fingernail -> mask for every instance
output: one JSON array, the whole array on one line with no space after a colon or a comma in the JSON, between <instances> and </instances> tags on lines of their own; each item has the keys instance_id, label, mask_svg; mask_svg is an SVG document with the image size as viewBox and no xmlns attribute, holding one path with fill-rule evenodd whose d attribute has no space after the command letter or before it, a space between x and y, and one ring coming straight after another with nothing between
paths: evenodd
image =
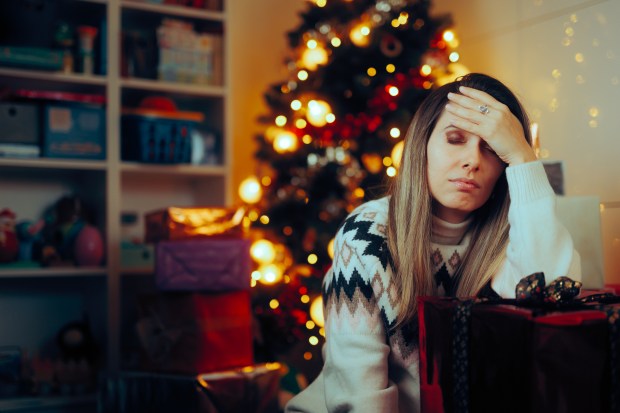
<instances>
[{"instance_id":1,"label":"fingernail","mask_svg":"<svg viewBox=\"0 0 620 413\"><path fill-rule=\"evenodd\" d=\"M449 99L453 97L455 94L451 92L449 92L447 96Z\"/></svg>"},{"instance_id":2,"label":"fingernail","mask_svg":"<svg viewBox=\"0 0 620 413\"><path fill-rule=\"evenodd\" d=\"M454 106L450 103L449 103L445 105L445 108L448 109L452 109L453 107Z\"/></svg>"}]
</instances>

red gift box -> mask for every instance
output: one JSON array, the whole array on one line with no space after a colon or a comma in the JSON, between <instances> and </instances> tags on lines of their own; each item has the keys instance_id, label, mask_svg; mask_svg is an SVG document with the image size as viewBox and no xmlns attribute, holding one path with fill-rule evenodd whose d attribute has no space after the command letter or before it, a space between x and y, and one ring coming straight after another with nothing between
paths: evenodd
<instances>
[{"instance_id":1,"label":"red gift box","mask_svg":"<svg viewBox=\"0 0 620 413\"><path fill-rule=\"evenodd\" d=\"M155 279L157 287L161 290L172 291L221 291L250 289L251 260L249 250L251 241L247 239L219 239L215 238L175 241L161 241L156 246L156 252Z\"/></svg>"},{"instance_id":2,"label":"red gift box","mask_svg":"<svg viewBox=\"0 0 620 413\"><path fill-rule=\"evenodd\" d=\"M612 389L611 364L620 354L610 354L610 329L607 316L603 311L587 310L546 311L540 308L526 308L510 305L465 301L454 298L436 297L422 297L419 304L420 340L420 374L422 411L430 413L468 411L477 412L583 412L588 411L611 412Z\"/></svg>"},{"instance_id":3,"label":"red gift box","mask_svg":"<svg viewBox=\"0 0 620 413\"><path fill-rule=\"evenodd\" d=\"M137 324L137 328L144 355L144 367L152 371L188 374L199 374L249 365L253 363L253 342L251 324L250 294L247 290L222 293L170 293L142 296L139 301L140 317Z\"/></svg>"}]
</instances>

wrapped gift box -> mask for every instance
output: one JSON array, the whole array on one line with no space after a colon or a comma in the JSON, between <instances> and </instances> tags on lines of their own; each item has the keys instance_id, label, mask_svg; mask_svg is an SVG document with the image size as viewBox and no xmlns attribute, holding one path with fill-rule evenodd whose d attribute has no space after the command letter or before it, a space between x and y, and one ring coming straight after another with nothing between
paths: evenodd
<instances>
[{"instance_id":1,"label":"wrapped gift box","mask_svg":"<svg viewBox=\"0 0 620 413\"><path fill-rule=\"evenodd\" d=\"M108 378L104 383L99 394L99 411L110 413L167 413L172 412L195 413L279 413L278 396L281 368L278 363L267 363L211 373L189 376L156 374L140 372L123 372L116 378Z\"/></svg>"},{"instance_id":2,"label":"wrapped gift box","mask_svg":"<svg viewBox=\"0 0 620 413\"><path fill-rule=\"evenodd\" d=\"M152 243L164 240L177 240L193 238L217 237L226 238L241 238L245 232L244 223L245 207L234 208L216 207L170 207L153 211L145 214L145 242Z\"/></svg>"},{"instance_id":3,"label":"wrapped gift box","mask_svg":"<svg viewBox=\"0 0 620 413\"><path fill-rule=\"evenodd\" d=\"M161 290L192 291L221 291L250 289L251 260L249 251L250 247L250 239L194 239L179 241L162 241L156 244L156 257L155 278L157 287Z\"/></svg>"},{"instance_id":4,"label":"wrapped gift box","mask_svg":"<svg viewBox=\"0 0 620 413\"><path fill-rule=\"evenodd\" d=\"M478 303L468 306L467 302L455 298L423 297L419 302L421 399L423 411L432 413L469 411L476 412L582 412L586 411L611 412L612 396L617 393L617 385L612 385L612 367L620 356L611 352L608 316L602 311L594 310L550 311L539 308L524 308L513 305Z\"/></svg>"},{"instance_id":5,"label":"wrapped gift box","mask_svg":"<svg viewBox=\"0 0 620 413\"><path fill-rule=\"evenodd\" d=\"M139 300L139 318L137 324L137 331L143 351L144 368L151 371L186 374L199 374L249 365L253 363L253 345L249 291L236 291L224 293L166 293L141 296Z\"/></svg>"}]
</instances>

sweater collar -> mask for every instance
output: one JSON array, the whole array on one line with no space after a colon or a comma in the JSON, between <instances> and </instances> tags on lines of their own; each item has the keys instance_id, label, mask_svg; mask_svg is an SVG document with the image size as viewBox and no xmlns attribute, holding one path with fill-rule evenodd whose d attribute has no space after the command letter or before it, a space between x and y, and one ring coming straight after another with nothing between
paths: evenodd
<instances>
[{"instance_id":1,"label":"sweater collar","mask_svg":"<svg viewBox=\"0 0 620 413\"><path fill-rule=\"evenodd\" d=\"M460 244L470 225L473 219L471 217L465 221L456 224L445 221L433 215L432 218L432 232L431 241L443 245L456 245Z\"/></svg>"}]
</instances>

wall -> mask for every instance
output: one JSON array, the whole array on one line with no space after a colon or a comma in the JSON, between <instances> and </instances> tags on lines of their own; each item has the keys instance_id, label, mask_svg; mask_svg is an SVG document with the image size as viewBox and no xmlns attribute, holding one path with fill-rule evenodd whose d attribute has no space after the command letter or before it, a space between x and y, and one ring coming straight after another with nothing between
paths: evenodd
<instances>
[{"instance_id":1,"label":"wall","mask_svg":"<svg viewBox=\"0 0 620 413\"><path fill-rule=\"evenodd\" d=\"M620 153L620 117L616 114L620 96L620 0L468 0L434 0L433 13L448 12L452 15L461 44L459 48L463 63L472 71L481 71L497 76L517 92L535 121L539 123L542 148L546 160L557 160L563 163L566 194L570 196L594 195L600 199L605 274L606 282L620 284L620 165L617 158ZM267 110L261 97L268 85L286 77L283 61L289 51L285 33L299 24L297 13L305 5L303 0L267 0L260 2L249 0L235 0L228 3L231 20L236 23L229 28L232 45L232 96L235 113L233 126L235 175L233 179L235 191L239 182L254 171L254 134L262 129L256 123L257 116ZM577 53L581 53L582 59L576 60Z\"/></svg>"}]
</instances>

